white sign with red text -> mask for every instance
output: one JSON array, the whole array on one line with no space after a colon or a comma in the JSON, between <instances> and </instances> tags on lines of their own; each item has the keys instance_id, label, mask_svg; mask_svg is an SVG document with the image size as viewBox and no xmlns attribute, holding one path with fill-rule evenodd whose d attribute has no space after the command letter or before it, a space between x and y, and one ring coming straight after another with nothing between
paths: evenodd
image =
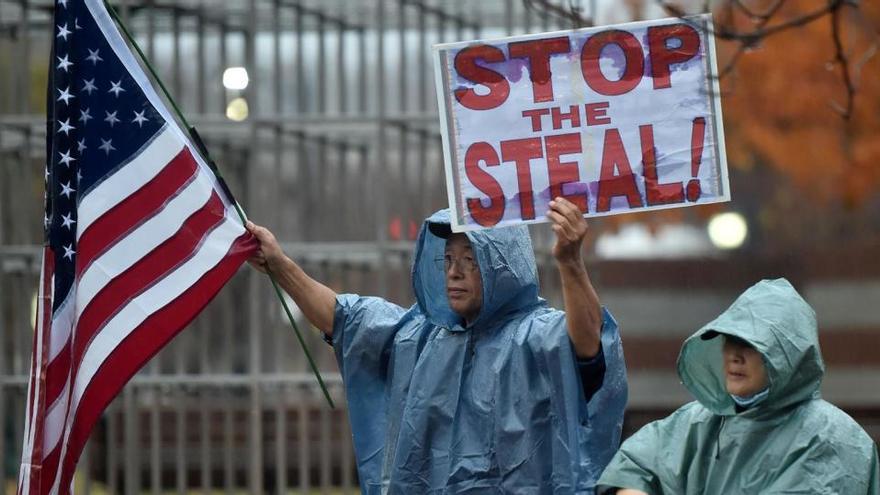
<instances>
[{"instance_id":1,"label":"white sign with red text","mask_svg":"<svg viewBox=\"0 0 880 495\"><path fill-rule=\"evenodd\" d=\"M434 45L434 56L449 200L455 231L546 221L549 200L561 196L575 203L587 217L711 203L730 200L711 16L704 15L505 38Z\"/></svg>"}]
</instances>

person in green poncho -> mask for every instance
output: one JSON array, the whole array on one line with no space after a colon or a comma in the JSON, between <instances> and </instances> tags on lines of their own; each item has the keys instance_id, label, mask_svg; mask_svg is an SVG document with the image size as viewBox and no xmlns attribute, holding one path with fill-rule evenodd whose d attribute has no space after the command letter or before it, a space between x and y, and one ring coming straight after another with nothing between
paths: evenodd
<instances>
[{"instance_id":1,"label":"person in green poncho","mask_svg":"<svg viewBox=\"0 0 880 495\"><path fill-rule=\"evenodd\" d=\"M744 494L838 494L845 495L880 494L880 470L877 447L864 430L847 414L820 398L819 388L824 372L814 311L785 279L763 280L743 293L730 308L685 341L676 365L683 384L697 398L661 420L650 423L625 441L601 476L597 486L597 494L637 495Z\"/></svg>"}]
</instances>

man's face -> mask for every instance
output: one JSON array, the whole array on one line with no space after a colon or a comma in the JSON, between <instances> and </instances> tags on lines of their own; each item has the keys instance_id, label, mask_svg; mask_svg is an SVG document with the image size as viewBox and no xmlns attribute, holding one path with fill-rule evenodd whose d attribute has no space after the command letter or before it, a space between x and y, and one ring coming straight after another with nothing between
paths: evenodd
<instances>
[{"instance_id":1,"label":"man's face","mask_svg":"<svg viewBox=\"0 0 880 495\"><path fill-rule=\"evenodd\" d=\"M478 316L482 303L482 284L480 272L470 242L465 234L457 233L450 236L447 240L444 255L444 265L448 300L452 310L468 322L472 321Z\"/></svg>"},{"instance_id":2,"label":"man's face","mask_svg":"<svg viewBox=\"0 0 880 495\"><path fill-rule=\"evenodd\" d=\"M723 355L726 385L727 392L742 397L748 397L763 390L767 385L766 372L761 354L749 344L742 340L731 336L725 336L722 353Z\"/></svg>"}]
</instances>

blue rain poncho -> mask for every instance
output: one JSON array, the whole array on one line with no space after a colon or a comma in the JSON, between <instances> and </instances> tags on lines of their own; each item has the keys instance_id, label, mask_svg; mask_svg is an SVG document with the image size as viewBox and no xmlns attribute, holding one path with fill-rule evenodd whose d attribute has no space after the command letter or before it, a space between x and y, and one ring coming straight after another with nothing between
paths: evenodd
<instances>
[{"instance_id":1,"label":"blue rain poncho","mask_svg":"<svg viewBox=\"0 0 880 495\"><path fill-rule=\"evenodd\" d=\"M550 308L539 298L536 266L527 228L513 227L468 233L482 277L483 303L477 318L466 329L447 303L444 273L435 266L435 258L444 254L445 240L429 232L428 223L449 224L448 212L440 211L427 220L418 238L412 276L417 303L408 310L378 298L346 294L337 297L332 339L346 391L362 493L371 494L479 493L554 494L592 493L596 479L619 445L627 388L622 351L616 323L605 311L601 338L606 370L603 383L588 403L585 399L576 358L567 333L564 312Z\"/></svg>"},{"instance_id":2,"label":"blue rain poncho","mask_svg":"<svg viewBox=\"0 0 880 495\"><path fill-rule=\"evenodd\" d=\"M615 493L615 487L635 488L652 495L723 494L727 495L798 494L880 495L880 473L876 447L865 431L845 413L819 397L819 389L824 370L818 340L815 313L785 279L759 282L739 297L730 308L685 341L678 362L678 371L684 385L698 400L682 407L666 418L649 424L625 441L599 480L599 494ZM733 398L726 392L722 354L723 338L702 339L709 332L731 335L746 341L762 355L769 384L767 396L750 408L738 413Z\"/></svg>"}]
</instances>

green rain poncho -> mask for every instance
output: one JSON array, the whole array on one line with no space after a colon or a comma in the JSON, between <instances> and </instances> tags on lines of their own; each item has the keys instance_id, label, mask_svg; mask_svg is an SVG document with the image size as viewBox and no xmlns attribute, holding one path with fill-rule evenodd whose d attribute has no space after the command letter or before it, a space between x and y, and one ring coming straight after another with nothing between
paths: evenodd
<instances>
[{"instance_id":1,"label":"green rain poncho","mask_svg":"<svg viewBox=\"0 0 880 495\"><path fill-rule=\"evenodd\" d=\"M880 494L877 448L865 431L847 414L820 398L819 389L824 371L818 340L815 313L785 279L759 282L739 297L730 308L685 341L678 362L678 372L683 383L698 400L682 407L666 418L646 425L624 443L602 475L598 484L598 494L615 493L615 487L637 488L652 495L723 494L836 494L847 495ZM700 337L711 331L735 336L748 342L762 354L769 383L769 393L763 401L737 415L732 397L726 392L721 351L723 338L705 340Z\"/></svg>"}]
</instances>

